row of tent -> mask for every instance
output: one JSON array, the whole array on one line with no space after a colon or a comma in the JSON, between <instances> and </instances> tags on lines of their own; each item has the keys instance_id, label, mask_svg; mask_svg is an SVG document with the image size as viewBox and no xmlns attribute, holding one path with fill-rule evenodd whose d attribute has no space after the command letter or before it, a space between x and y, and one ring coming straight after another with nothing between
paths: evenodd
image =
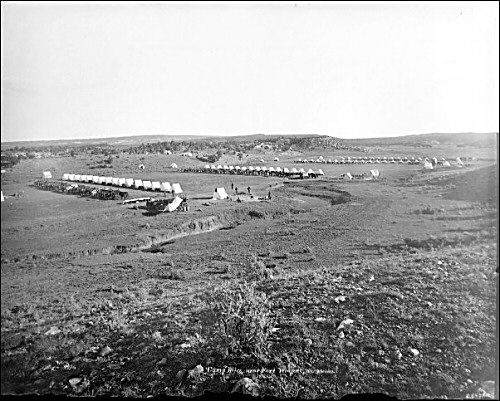
<instances>
[{"instance_id":1,"label":"row of tent","mask_svg":"<svg viewBox=\"0 0 500 401\"><path fill-rule=\"evenodd\" d=\"M171 192L169 193L179 194L183 193L182 189L179 183L175 183L163 182L129 178L119 178L99 176L89 175L72 174L64 173L62 179L66 181L73 181L109 185L146 190L162 192Z\"/></svg>"},{"instance_id":2,"label":"row of tent","mask_svg":"<svg viewBox=\"0 0 500 401\"><path fill-rule=\"evenodd\" d=\"M246 166L241 167L237 166L218 165L218 166L205 164L204 169L206 172L217 171L232 172L238 174L250 174L255 173L259 174L274 173L281 173L285 175L291 175L298 174L307 175L311 174L316 175L324 175L324 173L320 168L315 172L314 170L310 169L306 171L304 168L297 170L296 168L288 169L289 168L274 167Z\"/></svg>"},{"instance_id":3,"label":"row of tent","mask_svg":"<svg viewBox=\"0 0 500 401\"><path fill-rule=\"evenodd\" d=\"M369 157L340 157L340 159L336 159L332 160L330 159L326 160L321 156L317 159L299 159L294 162L299 163L315 163L338 164L375 164L385 164L389 163L393 164L397 163L406 164L420 164L424 160L429 158L422 159L421 157L416 158L414 157L409 158L407 157L376 157L378 158L373 157L367 158ZM431 158L430 160L435 161L435 165L438 164L444 164L447 159L441 158L438 162L438 158Z\"/></svg>"}]
</instances>

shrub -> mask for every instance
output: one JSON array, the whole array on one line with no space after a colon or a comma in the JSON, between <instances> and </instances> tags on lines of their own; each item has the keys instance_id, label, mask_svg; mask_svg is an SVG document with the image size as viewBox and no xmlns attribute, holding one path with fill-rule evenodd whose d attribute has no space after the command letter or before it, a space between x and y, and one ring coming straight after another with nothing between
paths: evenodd
<instances>
[{"instance_id":1,"label":"shrub","mask_svg":"<svg viewBox=\"0 0 500 401\"><path fill-rule=\"evenodd\" d=\"M243 283L231 289L227 284L215 290L205 297L217 329L217 334L223 345L231 352L247 352L259 355L265 353L267 340L273 327L273 319L271 315L270 303L265 293L256 291L254 285Z\"/></svg>"}]
</instances>

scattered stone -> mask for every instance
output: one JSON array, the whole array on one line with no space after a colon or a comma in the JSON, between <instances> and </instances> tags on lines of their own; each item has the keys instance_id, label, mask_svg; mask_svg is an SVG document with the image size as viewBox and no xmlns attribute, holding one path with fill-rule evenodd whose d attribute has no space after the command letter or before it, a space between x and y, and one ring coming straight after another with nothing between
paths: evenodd
<instances>
[{"instance_id":1,"label":"scattered stone","mask_svg":"<svg viewBox=\"0 0 500 401\"><path fill-rule=\"evenodd\" d=\"M336 330L338 331L343 329L345 327L355 322L351 319L344 319L339 325Z\"/></svg>"},{"instance_id":2,"label":"scattered stone","mask_svg":"<svg viewBox=\"0 0 500 401\"><path fill-rule=\"evenodd\" d=\"M355 346L354 343L353 343L349 341L349 342L346 343L346 347L354 347Z\"/></svg>"},{"instance_id":3,"label":"scattered stone","mask_svg":"<svg viewBox=\"0 0 500 401\"><path fill-rule=\"evenodd\" d=\"M326 318L322 317L319 317L313 320L316 322L322 322L326 321Z\"/></svg>"},{"instance_id":4,"label":"scattered stone","mask_svg":"<svg viewBox=\"0 0 500 401\"><path fill-rule=\"evenodd\" d=\"M242 378L242 379L238 381L235 385L232 390L232 393L237 392L241 392L244 394L248 394L254 396L259 396L260 389L258 384L256 383L252 380L248 378Z\"/></svg>"},{"instance_id":5,"label":"scattered stone","mask_svg":"<svg viewBox=\"0 0 500 401\"><path fill-rule=\"evenodd\" d=\"M304 345L308 347L310 347L313 343L313 341L309 338L307 338L303 340Z\"/></svg>"},{"instance_id":6,"label":"scattered stone","mask_svg":"<svg viewBox=\"0 0 500 401\"><path fill-rule=\"evenodd\" d=\"M112 352L113 351L109 346L105 346L101 351L100 354L102 357L106 356Z\"/></svg>"},{"instance_id":7,"label":"scattered stone","mask_svg":"<svg viewBox=\"0 0 500 401\"><path fill-rule=\"evenodd\" d=\"M395 356L398 360L402 359L403 356L401 352L399 350L395 352Z\"/></svg>"},{"instance_id":8,"label":"scattered stone","mask_svg":"<svg viewBox=\"0 0 500 401\"><path fill-rule=\"evenodd\" d=\"M342 331L338 334L339 338L344 338L345 336L344 332Z\"/></svg>"},{"instance_id":9,"label":"scattered stone","mask_svg":"<svg viewBox=\"0 0 500 401\"><path fill-rule=\"evenodd\" d=\"M52 327L44 334L47 335L55 335L61 333L61 330L56 327Z\"/></svg>"},{"instance_id":10,"label":"scattered stone","mask_svg":"<svg viewBox=\"0 0 500 401\"><path fill-rule=\"evenodd\" d=\"M336 303L344 302L346 299L346 297L344 296L337 296L334 300L335 304Z\"/></svg>"},{"instance_id":11,"label":"scattered stone","mask_svg":"<svg viewBox=\"0 0 500 401\"><path fill-rule=\"evenodd\" d=\"M368 280L369 282L374 281L374 277L372 274Z\"/></svg>"}]
</instances>

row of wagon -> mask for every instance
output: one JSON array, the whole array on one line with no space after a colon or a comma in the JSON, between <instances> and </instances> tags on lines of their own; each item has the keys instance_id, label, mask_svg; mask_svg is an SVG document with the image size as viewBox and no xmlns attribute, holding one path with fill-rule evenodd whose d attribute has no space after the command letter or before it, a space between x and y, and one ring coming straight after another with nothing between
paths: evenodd
<instances>
[{"instance_id":1,"label":"row of wagon","mask_svg":"<svg viewBox=\"0 0 500 401\"><path fill-rule=\"evenodd\" d=\"M183 192L179 183L175 183L155 181L146 180L129 178L120 178L90 175L70 174L64 173L62 179L66 181L70 181L99 184L104 185L109 185L121 187L132 188L142 190L147 190L159 192L167 192L177 194L179 194Z\"/></svg>"}]
</instances>

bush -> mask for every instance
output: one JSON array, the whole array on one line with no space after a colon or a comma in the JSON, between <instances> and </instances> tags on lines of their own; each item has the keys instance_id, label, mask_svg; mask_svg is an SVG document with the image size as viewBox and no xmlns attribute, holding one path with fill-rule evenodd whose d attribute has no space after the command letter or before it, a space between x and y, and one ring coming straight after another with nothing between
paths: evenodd
<instances>
[{"instance_id":1,"label":"bush","mask_svg":"<svg viewBox=\"0 0 500 401\"><path fill-rule=\"evenodd\" d=\"M217 328L217 334L223 345L232 353L245 352L261 355L267 348L267 340L273 327L273 319L271 315L270 303L265 293L254 290L256 286L245 283L240 285L235 288L231 288L227 285L216 289L213 293L208 294L206 300Z\"/></svg>"}]
</instances>

